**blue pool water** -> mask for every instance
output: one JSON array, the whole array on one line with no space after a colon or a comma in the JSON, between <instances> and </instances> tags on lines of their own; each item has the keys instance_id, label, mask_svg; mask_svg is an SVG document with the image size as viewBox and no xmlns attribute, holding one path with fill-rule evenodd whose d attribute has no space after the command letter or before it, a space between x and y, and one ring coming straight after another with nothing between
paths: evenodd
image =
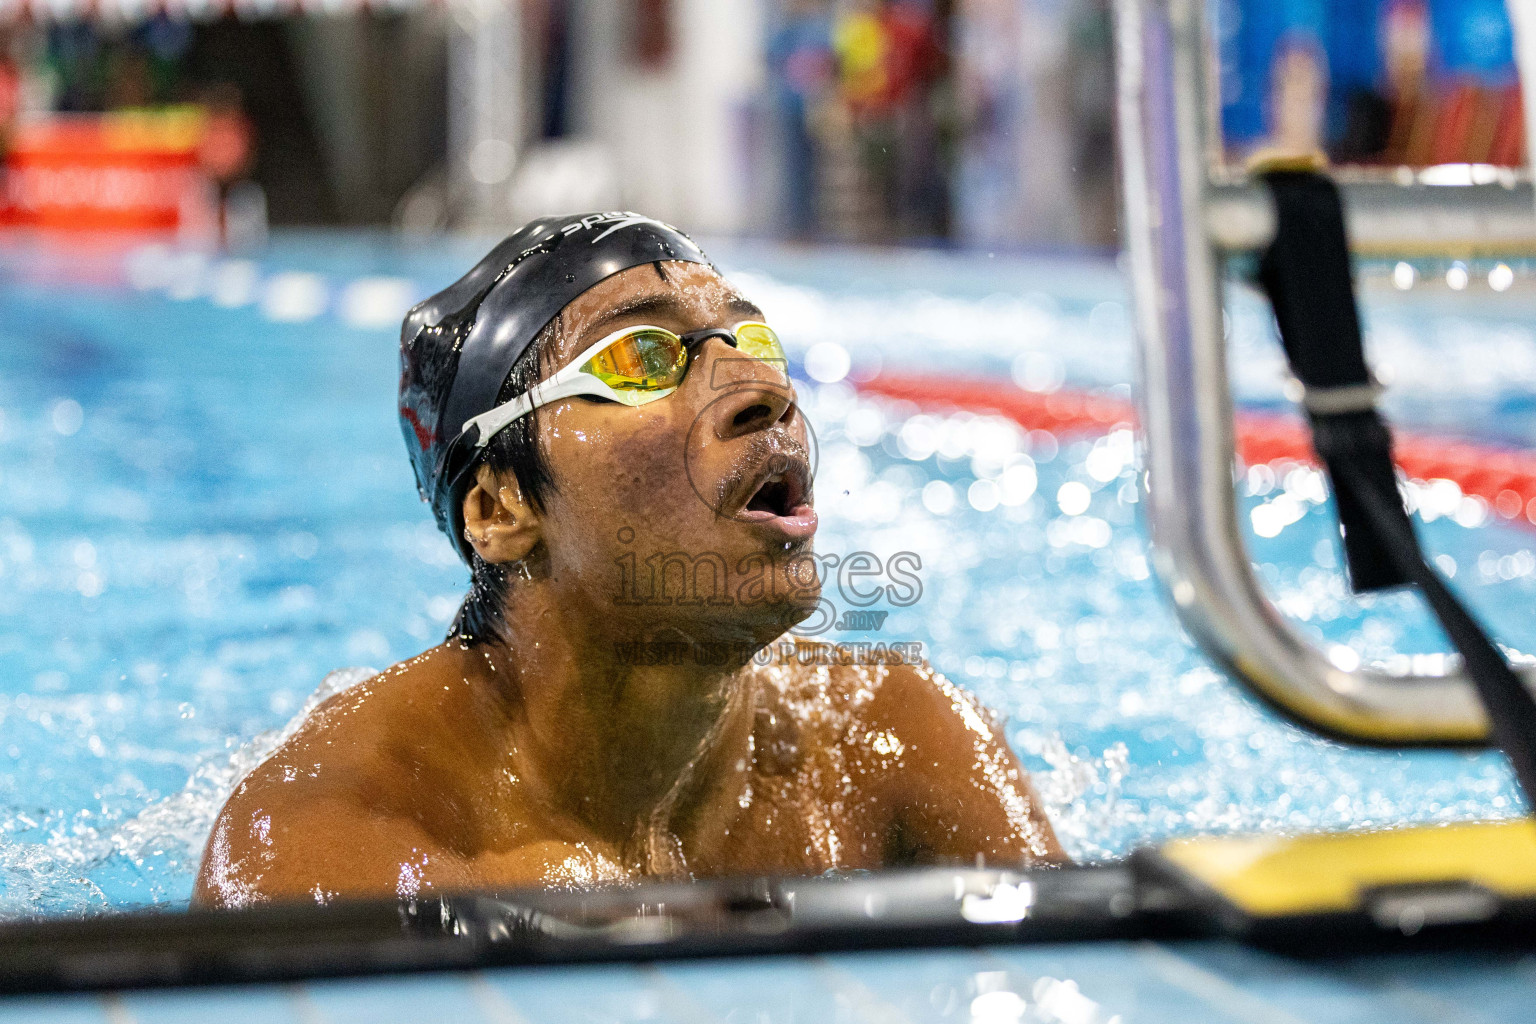
<instances>
[{"instance_id":1,"label":"blue pool water","mask_svg":"<svg viewBox=\"0 0 1536 1024\"><path fill-rule=\"evenodd\" d=\"M388 664L438 642L463 591L465 575L417 499L394 416L398 314L451 279L481 252L470 242L400 243L381 236L287 235L253 260L149 249L84 254L28 248L0 251L0 914L67 913L186 901L206 829L229 787L335 667ZM716 255L779 326L795 358L818 443L819 552L916 555L923 595L872 631L826 633L827 640L920 641L935 664L1003 714L1070 853L1085 860L1117 856L1139 843L1186 831L1326 827L1513 815L1520 801L1501 759L1488 753L1355 751L1281 723L1209 666L1183 635L1149 576L1128 432L1056 439L987 416L933 414L860 396L850 383L880 368L993 375L1047 390L1065 383L1128 395L1132 361L1124 288L1113 264L932 253L884 254L718 245ZM1536 317L1527 298L1371 294L1372 351L1395 384L1391 408L1402 424L1510 444L1536 444ZM1329 512L1316 474L1286 466L1239 481L1255 558L1274 597L1303 627L1372 661L1445 647L1413 597L1350 598L1335 564ZM1536 651L1536 531L1510 525L1444 487L1421 494L1426 541L1455 570L1454 583L1510 648ZM1279 364L1261 304L1240 289L1231 298L1235 383L1246 404L1279 405Z\"/></svg>"}]
</instances>

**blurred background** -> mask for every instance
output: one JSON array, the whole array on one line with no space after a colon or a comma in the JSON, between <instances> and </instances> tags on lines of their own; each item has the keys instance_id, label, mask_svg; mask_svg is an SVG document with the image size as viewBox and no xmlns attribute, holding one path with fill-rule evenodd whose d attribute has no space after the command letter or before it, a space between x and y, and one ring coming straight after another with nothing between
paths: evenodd
<instances>
[{"instance_id":1,"label":"blurred background","mask_svg":"<svg viewBox=\"0 0 1536 1024\"><path fill-rule=\"evenodd\" d=\"M124 227L258 242L267 225L391 226L407 232L494 231L542 212L632 207L705 234L825 241L1107 250L1115 246L1110 0L3 0L0 4L0 144L5 148L4 222L18 227ZM1522 163L1523 131L1508 19L1500 0L1217 0L1220 113L1231 157L1271 144L1325 149L1337 160L1381 164Z\"/></svg>"}]
</instances>

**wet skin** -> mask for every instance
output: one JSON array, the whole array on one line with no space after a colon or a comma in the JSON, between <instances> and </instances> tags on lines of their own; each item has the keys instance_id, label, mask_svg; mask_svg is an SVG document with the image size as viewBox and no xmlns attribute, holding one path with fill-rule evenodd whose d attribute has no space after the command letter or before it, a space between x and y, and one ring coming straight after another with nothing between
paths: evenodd
<instances>
[{"instance_id":1,"label":"wet skin","mask_svg":"<svg viewBox=\"0 0 1536 1024\"><path fill-rule=\"evenodd\" d=\"M776 639L817 604L805 423L783 370L743 356L719 338L701 346L677 392L641 408L575 397L539 409L535 423L555 481L540 509L523 495L513 475L483 469L464 501L466 535L483 559L513 568L502 640L468 645L453 639L326 701L294 737L241 783L220 814L205 851L193 902L234 907L267 900L381 896L749 873L804 873L922 863L1041 864L1064 858L1024 771L989 712L923 665L804 665L796 655L738 668L701 658L636 658L634 643L751 651ZM599 284L566 307L545 377L618 327L649 323L681 333L762 318L760 312L703 265L671 263L630 269ZM719 572L688 579L677 556Z\"/></svg>"}]
</instances>

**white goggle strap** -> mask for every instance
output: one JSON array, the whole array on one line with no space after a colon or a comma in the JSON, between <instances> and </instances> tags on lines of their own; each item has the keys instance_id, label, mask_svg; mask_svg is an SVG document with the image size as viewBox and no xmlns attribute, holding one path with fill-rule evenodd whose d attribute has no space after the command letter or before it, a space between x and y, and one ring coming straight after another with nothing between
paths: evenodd
<instances>
[{"instance_id":1,"label":"white goggle strap","mask_svg":"<svg viewBox=\"0 0 1536 1024\"><path fill-rule=\"evenodd\" d=\"M473 418L465 424L466 430L471 424L478 428L477 449L484 448L495 435L508 426L539 408L565 398L586 395L608 398L615 401L620 400L613 390L593 376L576 370L569 379L562 381L551 378L511 401Z\"/></svg>"},{"instance_id":2,"label":"white goggle strap","mask_svg":"<svg viewBox=\"0 0 1536 1024\"><path fill-rule=\"evenodd\" d=\"M534 385L529 391L466 422L463 429L473 425L478 428L477 449L483 449L495 435L508 426L539 408L568 397L591 395L621 402L622 398L605 383L580 369L593 357L625 334L641 328L629 327L614 332L595 343L551 377Z\"/></svg>"},{"instance_id":3,"label":"white goggle strap","mask_svg":"<svg viewBox=\"0 0 1536 1024\"><path fill-rule=\"evenodd\" d=\"M465 423L464 429L474 426L479 430L475 448L484 448L495 435L517 420L529 414L534 408L531 393L524 393L509 402L494 408L471 419Z\"/></svg>"}]
</instances>

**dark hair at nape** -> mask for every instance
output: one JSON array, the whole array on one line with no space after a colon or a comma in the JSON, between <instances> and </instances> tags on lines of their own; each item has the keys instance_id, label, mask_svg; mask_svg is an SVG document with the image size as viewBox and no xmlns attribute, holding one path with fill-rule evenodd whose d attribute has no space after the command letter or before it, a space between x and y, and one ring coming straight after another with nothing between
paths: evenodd
<instances>
[{"instance_id":1,"label":"dark hair at nape","mask_svg":"<svg viewBox=\"0 0 1536 1024\"><path fill-rule=\"evenodd\" d=\"M546 453L538 441L537 410L501 430L487 446L480 462L498 474L513 473L525 499L536 511L543 512L546 498L556 489ZM478 553L471 550L471 585L449 635L469 646L505 640L505 604L510 585L509 566L487 562ZM544 354L555 349L562 327L558 316L540 332L514 364L496 397L498 406L527 391L542 378Z\"/></svg>"},{"instance_id":2,"label":"dark hair at nape","mask_svg":"<svg viewBox=\"0 0 1536 1024\"><path fill-rule=\"evenodd\" d=\"M498 475L512 471L525 499L537 512L544 513L545 499L557 489L546 454L538 440L537 420L538 410L503 428L489 444L481 461ZM471 549L471 586L450 631L449 639L456 639L469 646L490 642L498 643L506 641L506 600L511 584L508 566L488 562ZM498 406L533 388L547 373L545 355L557 348L563 332L562 315L557 315L533 340L511 368L496 397ZM670 282L662 260L650 264L662 281Z\"/></svg>"}]
</instances>

